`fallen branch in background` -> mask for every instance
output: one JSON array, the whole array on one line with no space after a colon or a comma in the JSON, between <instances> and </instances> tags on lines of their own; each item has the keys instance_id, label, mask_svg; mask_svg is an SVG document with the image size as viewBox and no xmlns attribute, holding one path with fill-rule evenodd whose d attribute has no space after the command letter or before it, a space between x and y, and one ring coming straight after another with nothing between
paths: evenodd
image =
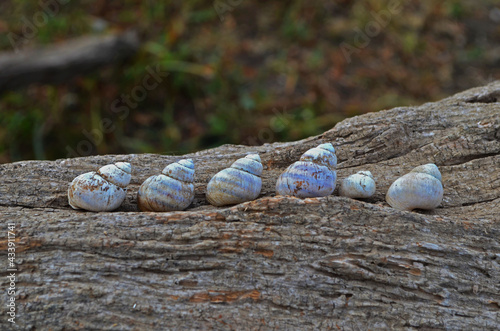
<instances>
[{"instance_id":1,"label":"fallen branch in background","mask_svg":"<svg viewBox=\"0 0 500 331\"><path fill-rule=\"evenodd\" d=\"M134 55L140 46L139 38L135 32L131 31L118 35L114 35L83 37L40 49L34 49L18 53L12 52L0 53L0 93L10 90L18 89L34 83L49 84L57 84L62 83L78 75L85 74L99 69L110 64L127 59Z\"/></svg>"}]
</instances>

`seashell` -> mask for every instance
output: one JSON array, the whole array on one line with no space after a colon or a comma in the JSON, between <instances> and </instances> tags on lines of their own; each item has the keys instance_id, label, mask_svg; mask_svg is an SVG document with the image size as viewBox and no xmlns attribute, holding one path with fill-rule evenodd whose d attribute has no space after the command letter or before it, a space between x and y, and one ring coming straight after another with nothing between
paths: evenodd
<instances>
[{"instance_id":1,"label":"seashell","mask_svg":"<svg viewBox=\"0 0 500 331\"><path fill-rule=\"evenodd\" d=\"M335 154L335 150L331 143L325 143L318 146L307 151L301 156L300 160L289 166L279 177L276 184L276 195L289 195L301 198L328 196L334 191L336 183L336 174L337 158Z\"/></svg>"},{"instance_id":2,"label":"seashell","mask_svg":"<svg viewBox=\"0 0 500 331\"><path fill-rule=\"evenodd\" d=\"M261 176L263 167L262 168L261 160L258 154L250 154L243 158L238 159L229 167L217 173L210 181L207 186L206 198L209 203L215 206L231 205L253 200L259 196L262 184Z\"/></svg>"},{"instance_id":3,"label":"seashell","mask_svg":"<svg viewBox=\"0 0 500 331\"><path fill-rule=\"evenodd\" d=\"M353 198L367 198L371 197L375 193L376 187L374 179L370 171L360 171L355 174L351 175L346 178L342 180L339 191L339 195L348 197Z\"/></svg>"},{"instance_id":4,"label":"seashell","mask_svg":"<svg viewBox=\"0 0 500 331\"><path fill-rule=\"evenodd\" d=\"M98 171L85 173L76 177L69 186L68 193L68 198L70 206L75 209L83 209L91 211L111 211L119 207L126 197L126 188L131 179L131 167L130 163L123 162L119 162L101 167Z\"/></svg>"},{"instance_id":5,"label":"seashell","mask_svg":"<svg viewBox=\"0 0 500 331\"><path fill-rule=\"evenodd\" d=\"M434 209L441 203L443 196L443 187L441 181L441 174L438 168L435 164L427 164L416 167L409 173L397 179L390 187L386 195L386 201L394 208L400 210L405 210L410 211L414 209Z\"/></svg>"},{"instance_id":6,"label":"seashell","mask_svg":"<svg viewBox=\"0 0 500 331\"><path fill-rule=\"evenodd\" d=\"M163 169L162 174L150 177L143 182L139 189L137 197L138 206L141 211L152 211L161 212L179 210L184 210L191 204L194 199L194 162L190 159L185 159L168 165Z\"/></svg>"}]
</instances>

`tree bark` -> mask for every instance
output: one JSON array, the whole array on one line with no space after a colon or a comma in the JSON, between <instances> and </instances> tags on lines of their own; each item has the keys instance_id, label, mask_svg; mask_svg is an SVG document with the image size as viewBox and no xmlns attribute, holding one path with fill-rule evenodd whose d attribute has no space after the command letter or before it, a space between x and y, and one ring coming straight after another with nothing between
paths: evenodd
<instances>
[{"instance_id":1,"label":"tree bark","mask_svg":"<svg viewBox=\"0 0 500 331\"><path fill-rule=\"evenodd\" d=\"M0 218L3 225L2 252L7 250L7 223L14 223L16 243L16 326L22 329L87 329L152 330L175 329L297 329L370 330L403 329L500 330L500 102L500 80L486 86L469 90L443 100L414 107L402 107L347 119L321 135L296 142L268 144L256 147L226 145L184 156L142 155L109 155L49 161L25 161L0 165ZM332 142L337 151L339 180L360 170L370 170L378 183L374 198L360 201L333 195L321 198L301 199L274 195L274 185L279 174L306 150L324 142ZM77 211L69 208L66 193L70 181L78 175L115 161L130 161L135 170L126 201L118 211L107 213ZM164 166L182 158L193 158L196 169L196 199L186 212L142 213L137 211L136 196L139 185L148 177L159 173ZM207 204L203 194L211 176L248 152L259 152L264 164L262 195L256 201L218 209ZM437 164L442 172L445 193L442 205L433 211L401 212L390 207L384 200L385 193L392 182L416 166L430 162ZM10 287L4 267L1 278L2 290ZM0 329L10 327L7 314L2 314ZM6 289L1 291L2 308L9 299Z\"/></svg>"},{"instance_id":2,"label":"tree bark","mask_svg":"<svg viewBox=\"0 0 500 331\"><path fill-rule=\"evenodd\" d=\"M139 47L138 35L134 32L128 32L121 35L113 35L86 37L76 39L53 46L41 49L30 50L21 52L0 53L0 92L21 88L33 83L52 84L62 83L78 75L85 74L115 62L124 60L134 55Z\"/></svg>"}]
</instances>

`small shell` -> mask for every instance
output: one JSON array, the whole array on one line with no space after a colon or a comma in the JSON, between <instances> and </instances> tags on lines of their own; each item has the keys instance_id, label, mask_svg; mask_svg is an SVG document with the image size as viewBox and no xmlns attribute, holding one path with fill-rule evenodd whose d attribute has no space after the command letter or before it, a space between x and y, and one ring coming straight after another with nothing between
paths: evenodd
<instances>
[{"instance_id":1,"label":"small shell","mask_svg":"<svg viewBox=\"0 0 500 331\"><path fill-rule=\"evenodd\" d=\"M397 179L390 187L386 195L386 201L394 208L400 210L405 210L410 211L414 209L434 209L441 203L443 196L443 187L441 181L441 174L438 168L435 164L426 164L415 168L409 173Z\"/></svg>"},{"instance_id":2,"label":"small shell","mask_svg":"<svg viewBox=\"0 0 500 331\"><path fill-rule=\"evenodd\" d=\"M101 167L98 171L85 173L75 178L70 185L68 192L68 198L70 206L75 209L83 209L91 211L111 211L119 207L126 197L126 186L130 183L131 175L131 164L123 162L108 165Z\"/></svg>"},{"instance_id":3,"label":"small shell","mask_svg":"<svg viewBox=\"0 0 500 331\"><path fill-rule=\"evenodd\" d=\"M337 158L335 154L335 150L331 143L326 143L318 146L307 151L301 156L300 160L289 166L279 177L276 184L276 195L289 195L301 198L328 196L334 191L336 182L336 174Z\"/></svg>"},{"instance_id":4,"label":"small shell","mask_svg":"<svg viewBox=\"0 0 500 331\"><path fill-rule=\"evenodd\" d=\"M139 189L137 197L138 206L141 211L152 211L161 212L179 210L183 210L189 206L194 199L194 162L190 159L186 159L167 165L160 175L152 176L145 180Z\"/></svg>"},{"instance_id":5,"label":"small shell","mask_svg":"<svg viewBox=\"0 0 500 331\"><path fill-rule=\"evenodd\" d=\"M210 181L207 186L206 198L209 203L215 206L231 205L253 200L259 196L262 184L261 176L263 167L262 168L261 160L258 154L251 154L243 158L238 159L229 167L217 173Z\"/></svg>"},{"instance_id":6,"label":"small shell","mask_svg":"<svg viewBox=\"0 0 500 331\"><path fill-rule=\"evenodd\" d=\"M359 171L358 173L351 175L343 180L340 185L339 194L340 196L344 196L352 198L367 198L371 197L375 193L376 187L374 179L370 171Z\"/></svg>"}]
</instances>

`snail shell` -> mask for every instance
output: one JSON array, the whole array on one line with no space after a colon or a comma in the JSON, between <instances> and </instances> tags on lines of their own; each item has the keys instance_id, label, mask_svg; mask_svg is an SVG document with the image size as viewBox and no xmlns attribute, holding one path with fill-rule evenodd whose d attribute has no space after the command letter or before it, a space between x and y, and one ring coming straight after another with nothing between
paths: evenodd
<instances>
[{"instance_id":1,"label":"snail shell","mask_svg":"<svg viewBox=\"0 0 500 331\"><path fill-rule=\"evenodd\" d=\"M367 198L371 197L375 193L376 187L375 182L373 176L370 171L360 171L342 180L339 191L339 195L348 197L353 198Z\"/></svg>"},{"instance_id":2,"label":"snail shell","mask_svg":"<svg viewBox=\"0 0 500 331\"><path fill-rule=\"evenodd\" d=\"M191 204L194 199L194 162L190 159L186 159L170 164L163 169L162 174L150 177L143 182L139 189L137 197L138 206L141 211L155 211L159 212L179 210L184 210Z\"/></svg>"},{"instance_id":3,"label":"snail shell","mask_svg":"<svg viewBox=\"0 0 500 331\"><path fill-rule=\"evenodd\" d=\"M441 203L443 196L443 187L441 181L441 174L438 168L435 164L427 164L416 167L409 173L397 179L390 187L386 195L386 201L394 208L400 210L405 210L410 211L414 209L434 209Z\"/></svg>"},{"instance_id":4,"label":"snail shell","mask_svg":"<svg viewBox=\"0 0 500 331\"><path fill-rule=\"evenodd\" d=\"M243 158L238 159L229 167L217 173L208 183L206 197L208 202L215 206L231 205L253 200L257 198L261 191L262 181L260 177L263 169L260 158L258 154L250 154Z\"/></svg>"},{"instance_id":5,"label":"snail shell","mask_svg":"<svg viewBox=\"0 0 500 331\"><path fill-rule=\"evenodd\" d=\"M75 178L70 185L68 191L68 198L70 206L75 209L83 209L91 211L111 211L119 207L126 197L126 186L130 183L131 175L131 167L130 163L123 162L119 162L101 167L98 171L85 173Z\"/></svg>"},{"instance_id":6,"label":"snail shell","mask_svg":"<svg viewBox=\"0 0 500 331\"><path fill-rule=\"evenodd\" d=\"M326 143L318 146L307 151L301 156L300 160L289 166L279 177L276 184L276 195L290 195L302 198L328 196L334 191L336 182L336 174L337 158L335 154L335 150L331 143Z\"/></svg>"}]
</instances>

